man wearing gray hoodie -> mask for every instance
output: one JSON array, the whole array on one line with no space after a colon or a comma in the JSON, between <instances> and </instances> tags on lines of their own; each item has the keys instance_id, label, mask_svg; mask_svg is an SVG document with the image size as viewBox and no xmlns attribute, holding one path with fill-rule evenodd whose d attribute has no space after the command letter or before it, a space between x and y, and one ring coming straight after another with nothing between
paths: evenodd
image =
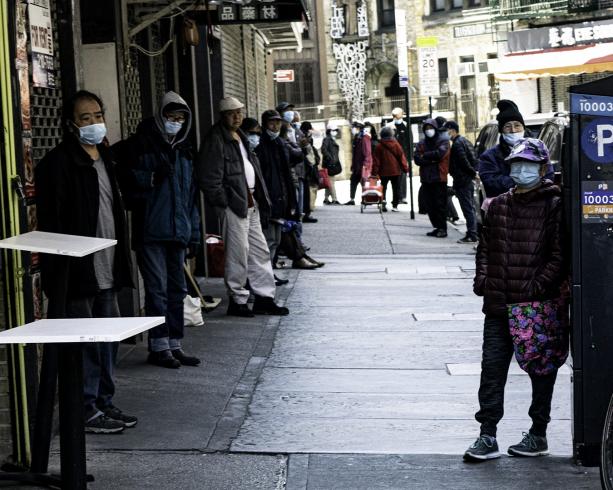
<instances>
[{"instance_id":1,"label":"man wearing gray hoodie","mask_svg":"<svg viewBox=\"0 0 613 490\"><path fill-rule=\"evenodd\" d=\"M166 316L166 323L149 331L149 363L166 368L177 368L182 365L196 366L201 362L198 358L186 355L180 346L183 335L183 301L187 291L183 266L186 255L194 255L200 240L200 222L197 203L197 189L194 176L191 147L187 138L191 126L192 114L185 101L177 93L169 92L162 97L157 115L141 121L135 134L112 147L118 164L118 175L127 206L132 212L132 247L135 251L145 288L145 309L148 316Z\"/></svg>"}]
</instances>

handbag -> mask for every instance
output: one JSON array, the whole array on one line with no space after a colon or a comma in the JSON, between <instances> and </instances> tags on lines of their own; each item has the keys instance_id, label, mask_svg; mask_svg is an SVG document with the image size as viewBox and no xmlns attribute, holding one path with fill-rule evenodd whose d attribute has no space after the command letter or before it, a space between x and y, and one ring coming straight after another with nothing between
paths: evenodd
<instances>
[{"instance_id":1,"label":"handbag","mask_svg":"<svg viewBox=\"0 0 613 490\"><path fill-rule=\"evenodd\" d=\"M318 189L326 189L330 187L330 181L328 173L328 170L324 168L320 169L319 168L318 181Z\"/></svg>"},{"instance_id":2,"label":"handbag","mask_svg":"<svg viewBox=\"0 0 613 490\"><path fill-rule=\"evenodd\" d=\"M520 367L528 373L541 376L550 374L562 366L568 357L569 347L569 329L567 301L562 297L558 299L526 302L507 305L509 327L514 349L515 357Z\"/></svg>"}]
</instances>

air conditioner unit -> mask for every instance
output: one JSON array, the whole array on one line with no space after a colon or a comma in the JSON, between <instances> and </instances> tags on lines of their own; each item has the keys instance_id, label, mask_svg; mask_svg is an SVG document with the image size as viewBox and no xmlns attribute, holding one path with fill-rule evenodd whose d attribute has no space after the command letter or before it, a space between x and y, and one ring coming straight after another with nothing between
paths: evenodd
<instances>
[{"instance_id":1,"label":"air conditioner unit","mask_svg":"<svg viewBox=\"0 0 613 490\"><path fill-rule=\"evenodd\" d=\"M476 71L475 68L475 63L473 62L463 62L465 63L460 63L456 65L456 75L459 76L469 76L474 75Z\"/></svg>"}]
</instances>

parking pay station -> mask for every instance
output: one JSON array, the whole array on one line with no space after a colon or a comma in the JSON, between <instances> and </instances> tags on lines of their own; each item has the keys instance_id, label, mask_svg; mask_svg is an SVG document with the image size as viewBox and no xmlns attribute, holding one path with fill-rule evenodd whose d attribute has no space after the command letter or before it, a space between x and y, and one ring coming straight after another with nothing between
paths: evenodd
<instances>
[{"instance_id":1,"label":"parking pay station","mask_svg":"<svg viewBox=\"0 0 613 490\"><path fill-rule=\"evenodd\" d=\"M570 88L571 121L570 126L570 140L567 140L564 168L564 194L569 212L570 244L572 251L572 300L573 437L575 457L588 466L598 465L602 428L610 396L613 392L613 76Z\"/></svg>"}]
</instances>

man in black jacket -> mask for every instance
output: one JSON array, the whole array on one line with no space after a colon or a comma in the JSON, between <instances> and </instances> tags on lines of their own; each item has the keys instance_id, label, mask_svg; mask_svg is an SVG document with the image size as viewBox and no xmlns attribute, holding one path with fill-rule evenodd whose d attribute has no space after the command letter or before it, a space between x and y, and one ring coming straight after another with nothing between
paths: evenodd
<instances>
[{"instance_id":1,"label":"man in black jacket","mask_svg":"<svg viewBox=\"0 0 613 490\"><path fill-rule=\"evenodd\" d=\"M49 300L47 314L48 318L120 317L116 292L123 287L133 287L125 215L109 151L104 143L106 132L103 103L95 94L79 90L63 107L64 140L41 160L35 170L38 230L47 232L113 239L117 239L117 245L82 258L74 258L58 255L41 254L42 287ZM112 404L114 391L113 372L118 343L83 343L84 400L85 404L85 431L96 433L114 433L137 424L137 418L124 414Z\"/></svg>"},{"instance_id":2,"label":"man in black jacket","mask_svg":"<svg viewBox=\"0 0 613 490\"><path fill-rule=\"evenodd\" d=\"M453 187L455 194L459 201L462 211L466 220L467 231L465 237L458 240L458 243L473 243L478 241L476 214L474 200L474 184L473 180L476 175L476 160L472 144L464 137L459 134L459 125L454 121L450 120L445 123L444 127L448 132L452 142L450 156L449 171L453 179Z\"/></svg>"},{"instance_id":3,"label":"man in black jacket","mask_svg":"<svg viewBox=\"0 0 613 490\"><path fill-rule=\"evenodd\" d=\"M214 208L221 219L225 254L225 281L229 296L228 315L251 317L255 314L287 315L289 310L276 304L274 300L276 288L268 246L263 234L261 222L266 223L271 210L271 203L258 160L250 149L247 137L240 128L242 121L244 104L234 97L225 97L219 103L220 121L213 126L205 138L197 163L198 182L208 204ZM250 295L246 281L256 297L252 311L246 305Z\"/></svg>"}]
</instances>

